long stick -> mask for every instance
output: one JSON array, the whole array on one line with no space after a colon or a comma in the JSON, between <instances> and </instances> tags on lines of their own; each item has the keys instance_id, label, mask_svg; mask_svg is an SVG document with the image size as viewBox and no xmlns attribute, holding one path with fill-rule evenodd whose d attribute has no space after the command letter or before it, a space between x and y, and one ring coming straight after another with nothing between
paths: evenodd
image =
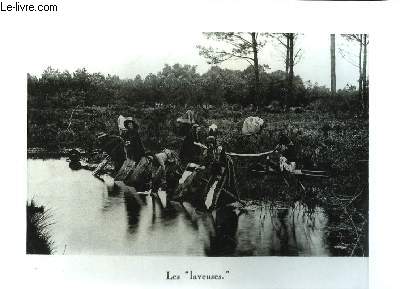
<instances>
[{"instance_id":1,"label":"long stick","mask_svg":"<svg viewBox=\"0 0 400 289\"><path fill-rule=\"evenodd\" d=\"M323 174L327 172L326 171L322 171L312 170L301 169L302 172L305 173L315 173L313 174L319 173Z\"/></svg>"},{"instance_id":2,"label":"long stick","mask_svg":"<svg viewBox=\"0 0 400 289\"><path fill-rule=\"evenodd\" d=\"M312 174L305 173L301 173L299 174L294 174L297 175L301 175L305 176L316 177L328 178L330 177L326 175Z\"/></svg>"},{"instance_id":3,"label":"long stick","mask_svg":"<svg viewBox=\"0 0 400 289\"><path fill-rule=\"evenodd\" d=\"M226 190L227 189L222 189L222 193L223 192L227 194L233 198L242 205L243 205L247 204L245 202L241 200L236 196L232 193Z\"/></svg>"},{"instance_id":4,"label":"long stick","mask_svg":"<svg viewBox=\"0 0 400 289\"><path fill-rule=\"evenodd\" d=\"M245 157L258 157L266 155L268 155L275 152L277 150L272 150L270 151L269 151L261 153L256 153L244 154L236 153L230 152L232 153L227 152L226 155L232 156ZM194 142L194 144L204 149L205 149L209 148L205 145L198 142Z\"/></svg>"},{"instance_id":5,"label":"long stick","mask_svg":"<svg viewBox=\"0 0 400 289\"><path fill-rule=\"evenodd\" d=\"M311 173L305 173L301 171L296 171L298 172L288 172L294 175L300 175L314 177L318 177L329 178L329 176L327 175ZM260 173L275 173L273 172L272 172L264 170L251 170L251 172Z\"/></svg>"},{"instance_id":6,"label":"long stick","mask_svg":"<svg viewBox=\"0 0 400 289\"><path fill-rule=\"evenodd\" d=\"M275 150L271 150L273 151L262 152L264 153L250 154L252 153L248 154L231 153L225 153L230 156L247 157L258 157L267 155L271 154L275 152Z\"/></svg>"}]
</instances>

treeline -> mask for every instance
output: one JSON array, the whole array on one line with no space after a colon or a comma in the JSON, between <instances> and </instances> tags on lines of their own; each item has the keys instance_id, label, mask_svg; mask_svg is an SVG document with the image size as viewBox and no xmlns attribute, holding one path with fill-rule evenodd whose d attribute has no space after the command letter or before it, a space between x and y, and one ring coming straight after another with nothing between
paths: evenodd
<instances>
[{"instance_id":1,"label":"treeline","mask_svg":"<svg viewBox=\"0 0 400 289\"><path fill-rule=\"evenodd\" d=\"M133 79L122 79L117 76L105 75L98 73L90 73L84 68L71 73L67 71L61 71L48 67L39 78L28 74L28 107L63 107L121 105L133 105L139 103L151 105L161 104L184 105L220 105L225 103L245 106L256 103L255 96L253 67L249 67L243 71L237 70L223 69L217 66L213 66L206 72L202 74L198 73L195 66L176 64L171 66L166 64L161 71L155 74L151 73L144 78L138 75ZM288 93L287 73L283 71L266 72L260 65L260 85L259 89L260 105L265 106L280 106L284 104ZM331 95L329 88L303 81L299 76L295 76L293 82L293 99L292 106L305 106L321 98L327 98ZM338 95L357 95L356 88L348 86L343 91L338 91Z\"/></svg>"}]
</instances>

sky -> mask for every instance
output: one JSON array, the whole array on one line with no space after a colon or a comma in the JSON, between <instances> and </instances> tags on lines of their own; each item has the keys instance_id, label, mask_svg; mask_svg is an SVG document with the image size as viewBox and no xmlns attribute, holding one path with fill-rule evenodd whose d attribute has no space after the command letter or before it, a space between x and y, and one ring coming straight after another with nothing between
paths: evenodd
<instances>
[{"instance_id":1,"label":"sky","mask_svg":"<svg viewBox=\"0 0 400 289\"><path fill-rule=\"evenodd\" d=\"M55 36L53 45L37 51L36 60L31 62L28 68L28 72L35 75L40 75L46 67L50 66L56 69L74 71L79 68L85 67L90 72L100 72L106 74L117 75L123 78L134 78L138 73L143 77L150 73L158 73L166 63L172 65L176 63L196 65L198 72L203 73L208 70L210 66L198 53L197 45L203 45L207 46L214 43L207 41L201 32L188 33L171 31L162 33L143 31L128 35L119 35L118 33L106 39L100 35L94 35L84 41L77 41L72 45L61 37ZM303 53L301 60L294 68L294 73L301 76L303 80L330 87L330 34L302 34L296 43L297 47L302 49ZM347 84L357 85L358 68L353 64L357 63L358 46L345 40L337 34L336 39L336 66L337 88L342 88ZM259 65L268 64L272 71L280 69L284 71L283 50L270 39L267 45L259 52ZM233 60L222 64L221 68L242 69L248 66L248 62L241 60ZM345 60L339 52L339 47L347 52ZM68 53L58 53L57 47L62 47L61 51L68 51Z\"/></svg>"}]
</instances>

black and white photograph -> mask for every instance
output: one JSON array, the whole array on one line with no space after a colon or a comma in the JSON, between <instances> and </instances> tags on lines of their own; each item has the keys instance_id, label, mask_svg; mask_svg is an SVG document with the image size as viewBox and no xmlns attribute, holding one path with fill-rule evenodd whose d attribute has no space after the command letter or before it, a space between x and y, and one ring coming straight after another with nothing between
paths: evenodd
<instances>
[{"instance_id":1,"label":"black and white photograph","mask_svg":"<svg viewBox=\"0 0 400 289\"><path fill-rule=\"evenodd\" d=\"M272 256L293 257L369 257L369 34L357 33L196 32L136 33L130 35L138 41L115 49L115 58L103 57L82 58L59 54L27 71L27 175L26 216L26 255L181 256L226 257Z\"/></svg>"},{"instance_id":2,"label":"black and white photograph","mask_svg":"<svg viewBox=\"0 0 400 289\"><path fill-rule=\"evenodd\" d=\"M399 164L399 140L398 53L399 1L204 0L200 1L120 0L109 1L81 0L3 0L0 4L0 67L2 182L0 218L1 288L151 289L202 288L241 289L396 289L399 234L397 228Z\"/></svg>"}]
</instances>

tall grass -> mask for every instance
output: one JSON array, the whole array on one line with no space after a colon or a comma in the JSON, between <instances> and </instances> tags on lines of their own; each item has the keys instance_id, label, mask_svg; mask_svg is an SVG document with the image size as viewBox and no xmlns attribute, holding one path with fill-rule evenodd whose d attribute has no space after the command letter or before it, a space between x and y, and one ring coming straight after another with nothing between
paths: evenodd
<instances>
[{"instance_id":1,"label":"tall grass","mask_svg":"<svg viewBox=\"0 0 400 289\"><path fill-rule=\"evenodd\" d=\"M33 200L28 201L26 206L27 210L27 224L26 247L26 254L52 254L54 251L54 245L50 235L49 228L52 225L51 220L51 216L48 211L42 206L38 206Z\"/></svg>"}]
</instances>

